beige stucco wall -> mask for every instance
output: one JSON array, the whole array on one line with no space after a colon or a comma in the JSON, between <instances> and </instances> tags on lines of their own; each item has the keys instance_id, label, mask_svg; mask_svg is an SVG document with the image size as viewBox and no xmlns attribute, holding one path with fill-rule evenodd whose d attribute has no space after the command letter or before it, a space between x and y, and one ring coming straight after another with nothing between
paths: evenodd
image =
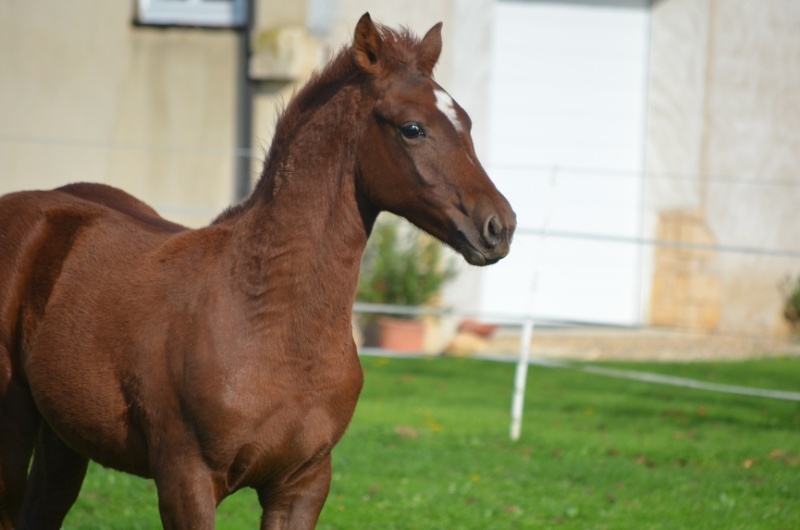
<instances>
[{"instance_id":1,"label":"beige stucco wall","mask_svg":"<svg viewBox=\"0 0 800 530\"><path fill-rule=\"evenodd\" d=\"M24 189L49 188L75 181L105 182L126 189L160 209L169 218L192 225L202 224L232 200L236 50L236 34L229 30L145 28L132 25L134 1L97 2L90 0L37 0L0 2L0 193Z\"/></svg>"},{"instance_id":2,"label":"beige stucco wall","mask_svg":"<svg viewBox=\"0 0 800 530\"><path fill-rule=\"evenodd\" d=\"M693 223L701 225L711 243L727 246L800 251L800 222L796 219L800 197L800 46L800 3L786 0L661 0L653 6L647 142L647 233L655 237L665 229L663 220L683 211L693 212ZM716 325L708 326L709 319L699 319L689 327L745 334L783 334L788 331L781 315L780 283L786 275L800 273L800 259L720 252L705 257L701 269L705 282L696 279L682 284L697 286L696 292L706 292L712 282L719 289L704 305L705 314L719 314ZM686 267L670 269L650 252L647 262L652 281L651 318L666 314L664 305L672 301L659 295L664 284L687 277ZM718 304L716 313L708 304Z\"/></svg>"}]
</instances>

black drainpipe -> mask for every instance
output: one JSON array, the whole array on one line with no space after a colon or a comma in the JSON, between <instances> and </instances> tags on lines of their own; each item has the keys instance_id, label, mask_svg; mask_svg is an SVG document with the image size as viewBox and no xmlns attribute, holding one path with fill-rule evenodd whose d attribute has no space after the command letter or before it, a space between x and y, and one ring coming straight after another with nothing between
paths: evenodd
<instances>
[{"instance_id":1,"label":"black drainpipe","mask_svg":"<svg viewBox=\"0 0 800 530\"><path fill-rule=\"evenodd\" d=\"M250 38L255 17L253 0L247 0L245 23L238 33L237 68L236 78L235 147L234 200L236 204L249 195L251 188L251 161L254 88L249 76Z\"/></svg>"}]
</instances>

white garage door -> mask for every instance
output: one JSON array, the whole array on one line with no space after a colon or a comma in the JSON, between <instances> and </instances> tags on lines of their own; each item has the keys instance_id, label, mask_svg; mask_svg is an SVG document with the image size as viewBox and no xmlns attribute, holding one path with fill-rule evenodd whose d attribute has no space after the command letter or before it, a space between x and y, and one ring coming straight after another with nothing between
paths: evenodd
<instances>
[{"instance_id":1,"label":"white garage door","mask_svg":"<svg viewBox=\"0 0 800 530\"><path fill-rule=\"evenodd\" d=\"M532 310L541 318L620 324L640 323L640 249L636 244L595 239L587 236L640 237L649 18L648 1L541 1L497 1L494 12L489 171L499 188L509 197L518 215L519 230L509 257L495 267L485 269L481 284L481 308L489 312L525 314ZM544 229L552 234L545 238L535 235Z\"/></svg>"}]
</instances>

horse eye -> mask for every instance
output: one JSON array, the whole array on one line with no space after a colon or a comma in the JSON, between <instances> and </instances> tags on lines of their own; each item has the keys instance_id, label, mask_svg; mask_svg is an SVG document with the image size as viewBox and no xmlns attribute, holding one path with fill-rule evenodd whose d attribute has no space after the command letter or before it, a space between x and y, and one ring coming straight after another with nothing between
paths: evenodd
<instances>
[{"instance_id":1,"label":"horse eye","mask_svg":"<svg viewBox=\"0 0 800 530\"><path fill-rule=\"evenodd\" d=\"M421 127L416 123L410 123L401 127L401 133L405 138L410 139L415 139L425 135Z\"/></svg>"}]
</instances>

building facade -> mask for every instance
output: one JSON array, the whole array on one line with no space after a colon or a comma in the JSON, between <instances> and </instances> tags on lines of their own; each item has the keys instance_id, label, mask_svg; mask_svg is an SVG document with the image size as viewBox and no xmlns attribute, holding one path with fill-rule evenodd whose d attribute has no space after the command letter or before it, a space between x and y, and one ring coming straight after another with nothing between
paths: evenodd
<instances>
[{"instance_id":1,"label":"building facade","mask_svg":"<svg viewBox=\"0 0 800 530\"><path fill-rule=\"evenodd\" d=\"M84 181L104 182L127 189L175 221L198 227L239 198L257 176L281 106L309 75L349 40L357 18L367 10L377 21L423 33L437 21L444 21L444 50L435 76L473 117L473 137L481 160L518 211L520 226L510 258L487 270L463 266L458 280L446 290L445 303L468 310L519 315L529 313L555 320L628 325L650 324L720 333L782 335L789 331L782 317L780 282L800 270L800 228L794 217L800 197L800 37L800 4L791 0L563 0L386 2L382 1L183 0L182 13L169 12L182 2L158 0L101 2L40 0L0 2L0 193Z\"/></svg>"}]
</instances>

